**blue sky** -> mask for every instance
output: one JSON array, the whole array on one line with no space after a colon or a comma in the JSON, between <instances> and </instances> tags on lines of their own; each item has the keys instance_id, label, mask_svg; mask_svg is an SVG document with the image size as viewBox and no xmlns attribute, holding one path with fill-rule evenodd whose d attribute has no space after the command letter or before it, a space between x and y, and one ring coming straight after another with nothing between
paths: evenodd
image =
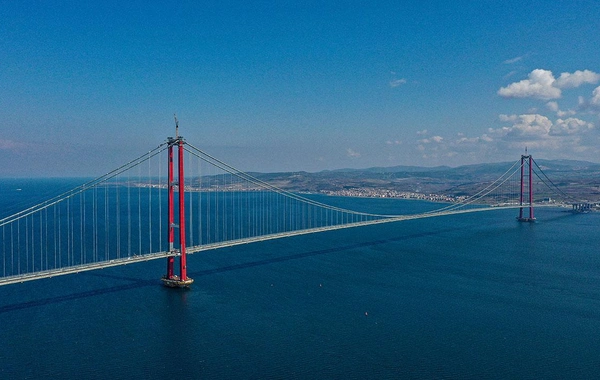
<instances>
[{"instance_id":1,"label":"blue sky","mask_svg":"<svg viewBox=\"0 0 600 380\"><path fill-rule=\"evenodd\" d=\"M158 145L173 132L173 114L177 112L182 134L189 142L245 171L289 171L403 165L435 166L518 160L526 147L537 158L567 158L600 162L600 2L594 1L459 1L271 2L221 1L141 2L0 1L0 176L93 176L101 174Z\"/></svg>"}]
</instances>

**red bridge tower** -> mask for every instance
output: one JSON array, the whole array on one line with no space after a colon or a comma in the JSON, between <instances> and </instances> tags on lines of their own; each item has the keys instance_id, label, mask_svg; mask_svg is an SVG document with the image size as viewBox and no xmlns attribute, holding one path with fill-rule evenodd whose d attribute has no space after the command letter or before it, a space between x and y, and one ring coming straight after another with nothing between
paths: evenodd
<instances>
[{"instance_id":1,"label":"red bridge tower","mask_svg":"<svg viewBox=\"0 0 600 380\"><path fill-rule=\"evenodd\" d=\"M178 124L176 117L176 138L168 137L168 232L169 252L174 255L167 258L167 272L161 279L164 285L170 287L188 287L195 281L191 278L187 277L186 257L185 216L185 200L184 163L184 139L178 133ZM174 187L177 184L179 200L178 204L179 208L179 225L174 224ZM174 171L173 154L174 146L178 147L178 181L174 183ZM174 274L174 256L179 256L180 266L180 275ZM179 227L179 251L174 248L175 227Z\"/></svg>"},{"instance_id":2,"label":"red bridge tower","mask_svg":"<svg viewBox=\"0 0 600 380\"><path fill-rule=\"evenodd\" d=\"M532 176L533 172L532 166L533 162L533 159L531 155L521 155L521 166L520 189L520 204L519 215L516 219L523 222L535 222L533 203L533 180ZM525 176L528 178L527 185L528 193L529 201L528 199L529 216L525 218L523 211L525 207L523 207L524 202L525 182ZM526 176L525 174L525 167L526 163L528 167L528 174Z\"/></svg>"}]
</instances>

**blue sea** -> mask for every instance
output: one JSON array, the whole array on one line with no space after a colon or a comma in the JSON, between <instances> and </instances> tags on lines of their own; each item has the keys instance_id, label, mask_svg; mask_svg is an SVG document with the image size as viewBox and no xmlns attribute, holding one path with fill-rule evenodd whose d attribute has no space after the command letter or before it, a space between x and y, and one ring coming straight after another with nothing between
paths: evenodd
<instances>
[{"instance_id":1,"label":"blue sea","mask_svg":"<svg viewBox=\"0 0 600 380\"><path fill-rule=\"evenodd\" d=\"M507 379L597 378L600 359L600 213L572 214L560 209L536 209L537 223L518 223L515 209L407 221L294 237L189 255L188 272L195 282L189 290L169 289L159 285L166 263L160 260L0 287L0 378L5 379L131 379L199 378L216 379ZM72 184L59 180L3 180L0 190L5 213ZM432 203L402 200L319 197L322 202L362 211L398 213L433 209Z\"/></svg>"}]
</instances>

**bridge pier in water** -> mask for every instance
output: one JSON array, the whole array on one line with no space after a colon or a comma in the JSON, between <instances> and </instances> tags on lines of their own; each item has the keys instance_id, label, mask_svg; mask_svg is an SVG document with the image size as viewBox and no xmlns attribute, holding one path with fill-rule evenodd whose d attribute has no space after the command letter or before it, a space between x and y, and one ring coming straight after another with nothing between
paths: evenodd
<instances>
[{"instance_id":1,"label":"bridge pier in water","mask_svg":"<svg viewBox=\"0 0 600 380\"><path fill-rule=\"evenodd\" d=\"M169 252L174 255L167 258L167 268L166 273L161 279L165 286L183 288L188 287L195 281L187 276L185 225L185 196L184 165L184 150L183 146L184 142L182 137L178 136L178 129L176 125L176 138L168 138L168 234ZM174 210L175 206L174 201L174 174L173 151L176 144L178 148L178 178L177 183L179 200L178 204L179 210L179 225L174 224ZM179 252L174 247L175 227L179 227ZM180 268L180 275L175 275L174 270L175 256L179 256Z\"/></svg>"},{"instance_id":2,"label":"bridge pier in water","mask_svg":"<svg viewBox=\"0 0 600 380\"><path fill-rule=\"evenodd\" d=\"M535 222L533 203L533 176L532 178L533 170L532 166L533 164L533 159L531 155L522 155L521 158L520 195L520 202L519 215L517 218L518 221L525 222ZM528 191L528 207L523 207L524 203L525 177L525 171L524 169L527 162L528 168L528 179L527 183ZM524 216L524 208L529 208L529 216Z\"/></svg>"}]
</instances>

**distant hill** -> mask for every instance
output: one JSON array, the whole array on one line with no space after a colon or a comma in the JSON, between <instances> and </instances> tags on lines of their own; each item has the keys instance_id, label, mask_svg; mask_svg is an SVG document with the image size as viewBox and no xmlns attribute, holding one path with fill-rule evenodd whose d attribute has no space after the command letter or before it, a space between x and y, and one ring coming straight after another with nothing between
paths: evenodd
<instances>
[{"instance_id":1,"label":"distant hill","mask_svg":"<svg viewBox=\"0 0 600 380\"><path fill-rule=\"evenodd\" d=\"M376 167L361 169L352 169L348 168L332 170L325 170L322 172L347 172L360 171L378 173L385 173L404 172L408 173L417 172L440 171L440 170L451 169L450 167L446 166L426 167L412 166L394 166L390 167Z\"/></svg>"},{"instance_id":2,"label":"distant hill","mask_svg":"<svg viewBox=\"0 0 600 380\"><path fill-rule=\"evenodd\" d=\"M376 167L361 169L349 169L351 168L332 170L326 170L319 173L336 172L358 172L381 173L442 173L446 172L458 175L472 173L500 173L505 171L512 166L513 162L501 162L499 163L489 163L465 165L456 167L442 166L430 167L408 166ZM555 171L559 172L572 171L577 173L596 172L600 172L600 164L587 161L571 160L562 159L556 160L537 159L535 160L543 171Z\"/></svg>"},{"instance_id":3,"label":"distant hill","mask_svg":"<svg viewBox=\"0 0 600 380\"><path fill-rule=\"evenodd\" d=\"M467 165L456 167L441 166L433 167L402 166L384 167L375 167L363 169L343 169L312 172L252 173L256 177L287 190L305 192L334 192L346 189L376 189L422 193L444 194L453 196L472 193L481 182L490 181L500 177L512 166L512 162ZM537 159L537 163L546 175L555 183L576 192L588 198L600 199L600 164L585 161L567 160L553 160Z\"/></svg>"}]
</instances>

